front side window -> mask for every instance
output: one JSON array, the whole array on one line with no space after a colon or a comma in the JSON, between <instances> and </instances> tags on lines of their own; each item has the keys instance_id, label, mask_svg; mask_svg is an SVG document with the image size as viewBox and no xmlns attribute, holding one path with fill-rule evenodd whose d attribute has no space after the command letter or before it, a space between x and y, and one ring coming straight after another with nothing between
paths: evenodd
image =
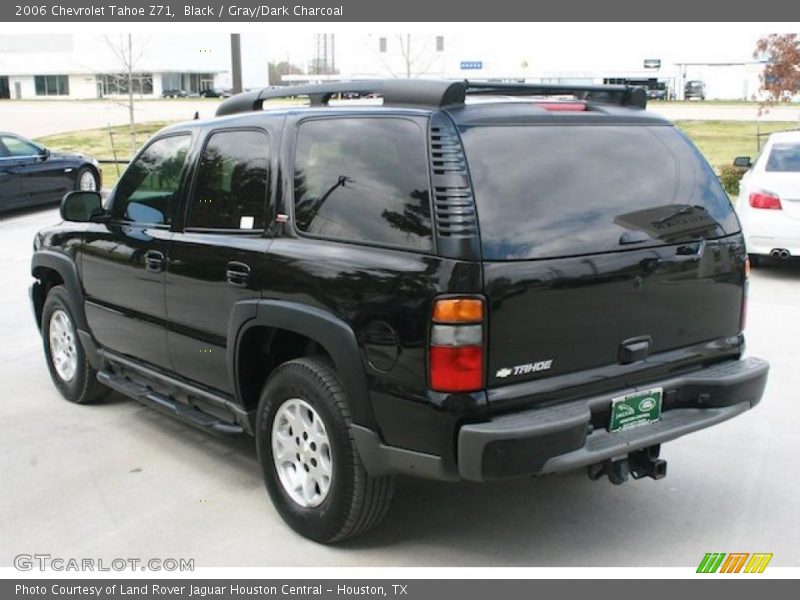
<instances>
[{"instance_id":1,"label":"front side window","mask_svg":"<svg viewBox=\"0 0 800 600\"><path fill-rule=\"evenodd\" d=\"M157 140L149 145L146 149L126 171L116 188L112 209L112 218L126 221L150 224L169 224L179 188L191 139L188 134L168 137Z\"/></svg>"},{"instance_id":2,"label":"front side window","mask_svg":"<svg viewBox=\"0 0 800 600\"><path fill-rule=\"evenodd\" d=\"M800 172L800 144L782 143L775 143L772 147L766 167L766 171L779 172Z\"/></svg>"},{"instance_id":3,"label":"front side window","mask_svg":"<svg viewBox=\"0 0 800 600\"><path fill-rule=\"evenodd\" d=\"M262 130L217 131L211 135L201 156L196 186L189 208L187 227L200 228L243 230L263 230L265 222L265 213L269 176L270 139Z\"/></svg>"},{"instance_id":4,"label":"front side window","mask_svg":"<svg viewBox=\"0 0 800 600\"><path fill-rule=\"evenodd\" d=\"M300 125L297 140L294 178L295 222L300 231L332 239L382 244L424 251L432 249L431 215L426 146L424 131L414 121L398 118L345 118L306 121Z\"/></svg>"},{"instance_id":5,"label":"front side window","mask_svg":"<svg viewBox=\"0 0 800 600\"><path fill-rule=\"evenodd\" d=\"M2 136L0 139L0 149L4 148L5 152L0 151L4 156L15 157L37 156L40 152L40 149L35 145L27 141L14 136Z\"/></svg>"}]
</instances>

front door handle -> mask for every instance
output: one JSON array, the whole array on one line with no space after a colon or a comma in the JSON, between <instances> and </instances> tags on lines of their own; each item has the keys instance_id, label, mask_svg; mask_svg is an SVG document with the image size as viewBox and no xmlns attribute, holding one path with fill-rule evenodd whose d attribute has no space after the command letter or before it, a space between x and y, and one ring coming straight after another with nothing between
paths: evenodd
<instances>
[{"instance_id":1,"label":"front door handle","mask_svg":"<svg viewBox=\"0 0 800 600\"><path fill-rule=\"evenodd\" d=\"M155 250L150 250L146 252L144 257L145 267L148 272L157 273L162 272L164 268L165 258L164 254Z\"/></svg>"},{"instance_id":2,"label":"front door handle","mask_svg":"<svg viewBox=\"0 0 800 600\"><path fill-rule=\"evenodd\" d=\"M230 261L226 267L226 279L229 284L238 287L245 287L249 284L251 268L247 264L236 261Z\"/></svg>"}]
</instances>

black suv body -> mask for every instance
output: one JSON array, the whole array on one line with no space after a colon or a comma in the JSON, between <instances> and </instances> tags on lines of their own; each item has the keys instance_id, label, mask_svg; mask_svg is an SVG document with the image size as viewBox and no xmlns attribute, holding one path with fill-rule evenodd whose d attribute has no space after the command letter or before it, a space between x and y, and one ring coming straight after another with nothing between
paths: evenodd
<instances>
[{"instance_id":1,"label":"black suv body","mask_svg":"<svg viewBox=\"0 0 800 600\"><path fill-rule=\"evenodd\" d=\"M310 106L260 110L264 101L289 92L268 90L235 96L222 104L215 119L171 126L153 137L129 167L103 207L93 194L73 193L62 202L63 222L36 235L31 293L53 380L66 397L79 402L93 400L109 387L214 432L255 434L268 491L284 519L301 534L324 542L353 536L378 522L388 506L393 475L400 473L438 479L480 481L590 467L590 474L621 482L629 475L663 477L666 465L658 456L659 444L739 415L760 401L769 367L757 358L742 359L747 279L746 251L736 215L703 156L669 123L645 111L645 90L616 86L586 88L396 81L346 83L294 88L292 95L309 97ZM343 94L383 95L383 106L335 104Z\"/></svg>"}]
</instances>

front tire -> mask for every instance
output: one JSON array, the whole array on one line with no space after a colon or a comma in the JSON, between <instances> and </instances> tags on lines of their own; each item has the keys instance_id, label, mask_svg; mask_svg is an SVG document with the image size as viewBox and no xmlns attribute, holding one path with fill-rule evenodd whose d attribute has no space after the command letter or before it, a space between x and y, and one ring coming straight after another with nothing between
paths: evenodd
<instances>
[{"instance_id":1,"label":"front tire","mask_svg":"<svg viewBox=\"0 0 800 600\"><path fill-rule=\"evenodd\" d=\"M97 381L97 371L91 367L77 333L74 316L69 306L67 292L62 284L51 288L44 303L41 327L44 349L48 367L53 382L63 397L69 401L78 404L85 404L98 400L110 390Z\"/></svg>"},{"instance_id":2,"label":"front tire","mask_svg":"<svg viewBox=\"0 0 800 600\"><path fill-rule=\"evenodd\" d=\"M82 167L78 172L76 176L76 190L81 191L99 191L99 180L97 175L90 167Z\"/></svg>"},{"instance_id":3,"label":"front tire","mask_svg":"<svg viewBox=\"0 0 800 600\"><path fill-rule=\"evenodd\" d=\"M273 372L263 389L257 415L257 446L259 459L268 492L279 514L290 527L303 536L321 543L337 542L362 534L381 521L389 507L393 491L393 477L371 477L364 468L350 430L351 419L346 396L335 373L327 363L318 358L303 358L284 363Z\"/></svg>"}]
</instances>

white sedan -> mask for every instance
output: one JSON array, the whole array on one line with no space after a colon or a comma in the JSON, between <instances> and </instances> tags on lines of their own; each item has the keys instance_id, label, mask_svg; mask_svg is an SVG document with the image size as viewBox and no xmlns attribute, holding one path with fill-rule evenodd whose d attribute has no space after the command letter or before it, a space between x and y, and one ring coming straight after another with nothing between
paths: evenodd
<instances>
[{"instance_id":1,"label":"white sedan","mask_svg":"<svg viewBox=\"0 0 800 600\"><path fill-rule=\"evenodd\" d=\"M748 253L754 265L762 255L782 259L800 256L800 130L775 133L771 135L755 162L751 163L750 157L739 157L733 163L737 166L748 168L740 183L740 192L737 204L737 211L745 234Z\"/></svg>"}]
</instances>

